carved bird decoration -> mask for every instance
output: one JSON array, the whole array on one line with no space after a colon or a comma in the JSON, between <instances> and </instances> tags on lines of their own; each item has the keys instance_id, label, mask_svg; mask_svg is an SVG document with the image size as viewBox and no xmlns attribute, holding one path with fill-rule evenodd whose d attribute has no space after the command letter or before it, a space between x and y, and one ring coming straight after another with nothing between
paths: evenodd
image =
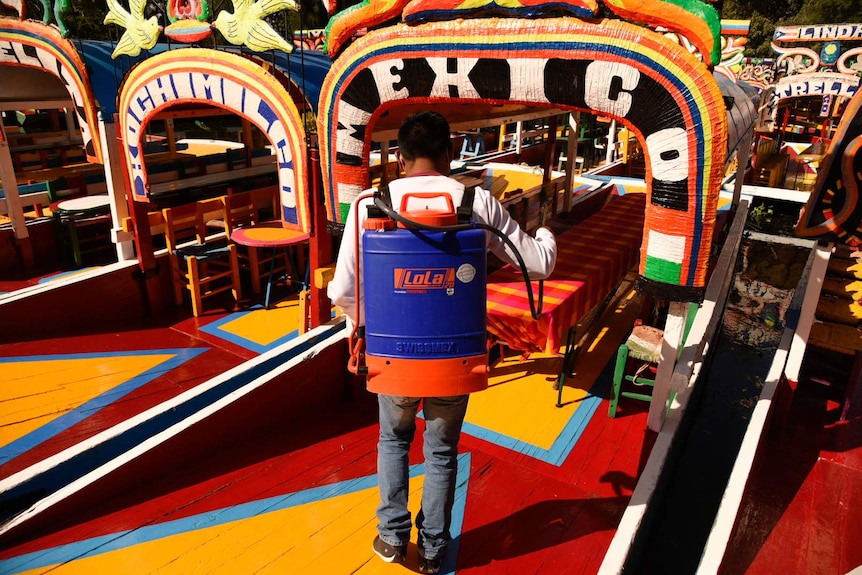
<instances>
[{"instance_id":1,"label":"carved bird decoration","mask_svg":"<svg viewBox=\"0 0 862 575\"><path fill-rule=\"evenodd\" d=\"M104 24L115 24L122 27L126 30L120 39L115 49L112 53L112 58L122 55L136 56L140 54L141 50L148 50L156 44L163 28L158 24L158 20L155 15L146 20L143 16L146 0L130 0L130 10L128 11L116 0L107 0L109 11L104 20Z\"/></svg>"},{"instance_id":2,"label":"carved bird decoration","mask_svg":"<svg viewBox=\"0 0 862 575\"><path fill-rule=\"evenodd\" d=\"M263 18L276 12L286 9L297 10L297 5L294 0L233 0L234 12L221 11L212 25L221 33L226 40L236 45L244 45L256 52L261 52L273 49L278 49L288 52L293 52L293 46L278 34Z\"/></svg>"}]
</instances>

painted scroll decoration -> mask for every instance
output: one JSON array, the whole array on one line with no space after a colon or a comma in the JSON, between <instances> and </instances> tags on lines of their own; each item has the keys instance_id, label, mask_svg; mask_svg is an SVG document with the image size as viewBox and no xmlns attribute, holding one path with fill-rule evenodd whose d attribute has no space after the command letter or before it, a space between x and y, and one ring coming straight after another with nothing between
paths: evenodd
<instances>
[{"instance_id":1,"label":"painted scroll decoration","mask_svg":"<svg viewBox=\"0 0 862 575\"><path fill-rule=\"evenodd\" d=\"M862 75L862 47L857 47L843 52L839 57L836 63L837 70L841 73Z\"/></svg>"},{"instance_id":2,"label":"painted scroll decoration","mask_svg":"<svg viewBox=\"0 0 862 575\"><path fill-rule=\"evenodd\" d=\"M836 70L840 73L852 75L862 73L862 47L855 47L844 51L841 42L862 43L862 23L842 24L786 26L776 28L773 35L772 48L779 56L776 65L786 75L803 74ZM812 43L823 43L819 53L812 49L801 46L783 46L787 44Z\"/></svg>"},{"instance_id":3,"label":"painted scroll decoration","mask_svg":"<svg viewBox=\"0 0 862 575\"><path fill-rule=\"evenodd\" d=\"M334 15L327 26L327 52L334 57L358 31L364 28L370 29L398 18L409 24L472 18L505 16L530 18L557 17L563 12L578 17L594 17L598 10L597 0L478 0L471 2L456 0L364 0L357 4ZM721 27L718 14L713 7L699 0L605 0L605 5L615 14L623 18L652 26L663 27L687 37L698 49L707 64L717 64L720 59L720 45ZM337 4L336 0L326 0L330 14L334 14ZM493 24L485 27L484 34L493 29Z\"/></svg>"},{"instance_id":4,"label":"painted scroll decoration","mask_svg":"<svg viewBox=\"0 0 862 575\"><path fill-rule=\"evenodd\" d=\"M358 39L334 62L323 88L318 119L324 165L323 178L329 220L342 223L351 202L368 184L367 162L372 125L387 109L409 103L481 102L492 103L517 102L596 113L614 118L636 132L645 146L649 195L640 272L646 284L654 284L661 293L676 300L697 299L704 286L727 143L727 117L720 90L704 64L660 34L620 21L585 22L573 19L519 20L496 21L493 34L488 34L488 20L431 23L411 28L403 24L373 31Z\"/></svg>"},{"instance_id":5,"label":"painted scroll decoration","mask_svg":"<svg viewBox=\"0 0 862 575\"><path fill-rule=\"evenodd\" d=\"M738 75L738 79L758 88L762 92L774 83L775 79L776 68L774 59L768 58L745 58L743 62L742 67Z\"/></svg>"},{"instance_id":6,"label":"painted scroll decoration","mask_svg":"<svg viewBox=\"0 0 862 575\"><path fill-rule=\"evenodd\" d=\"M264 133L275 148L283 226L307 233L310 228L307 182L307 155L302 117L289 94L277 78L263 70L258 63L237 54L196 48L184 48L159 54L144 61L130 71L121 88L119 103L120 125L126 150L125 159L132 197L138 201L148 201L149 189L143 158L143 137L147 123L163 108L185 102L202 102L231 111L247 119Z\"/></svg>"},{"instance_id":7,"label":"painted scroll decoration","mask_svg":"<svg viewBox=\"0 0 862 575\"><path fill-rule=\"evenodd\" d=\"M208 21L210 16L210 6L208 0L168 0L168 18L171 23L164 30L165 35L174 40L189 43L201 41L211 34L212 29Z\"/></svg>"},{"instance_id":8,"label":"painted scroll decoration","mask_svg":"<svg viewBox=\"0 0 862 575\"><path fill-rule=\"evenodd\" d=\"M64 17L70 6L69 0L39 0L42 8L42 23L47 24L55 24L64 38L68 36L69 31L65 23ZM0 0L0 4L12 9L17 13L20 20L25 20L28 16L26 7L26 3L22 0Z\"/></svg>"},{"instance_id":9,"label":"painted scroll decoration","mask_svg":"<svg viewBox=\"0 0 862 575\"><path fill-rule=\"evenodd\" d=\"M103 164L101 142L99 135L96 101L84 63L77 51L71 43L62 37L60 31L55 27L34 21L21 21L5 18L0 20L0 63L15 66L35 68L58 77L70 95L81 132L83 145L88 161Z\"/></svg>"},{"instance_id":10,"label":"painted scroll decoration","mask_svg":"<svg viewBox=\"0 0 862 575\"><path fill-rule=\"evenodd\" d=\"M858 92L849 102L818 173L813 192L802 211L795 232L800 237L824 237L855 247L862 246L862 202L860 196L860 175L862 171L862 92Z\"/></svg>"},{"instance_id":11,"label":"painted scroll decoration","mask_svg":"<svg viewBox=\"0 0 862 575\"><path fill-rule=\"evenodd\" d=\"M747 44L750 25L750 20L721 20L720 53L720 61L714 66L714 71L734 81L738 80L744 61L744 51ZM656 30L680 45L695 56L701 56L697 46L684 36L677 33L667 31L663 28L657 28Z\"/></svg>"}]
</instances>

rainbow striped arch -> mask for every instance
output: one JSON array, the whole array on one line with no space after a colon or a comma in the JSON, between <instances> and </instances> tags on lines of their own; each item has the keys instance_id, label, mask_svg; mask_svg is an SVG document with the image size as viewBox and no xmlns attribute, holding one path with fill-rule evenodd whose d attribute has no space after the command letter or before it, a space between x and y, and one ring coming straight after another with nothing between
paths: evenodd
<instances>
[{"instance_id":1,"label":"rainbow striped arch","mask_svg":"<svg viewBox=\"0 0 862 575\"><path fill-rule=\"evenodd\" d=\"M818 172L814 190L802 211L794 233L801 237L827 237L854 247L862 246L862 202L860 196L860 180L859 175L862 171L862 91L858 91L852 98L846 108Z\"/></svg>"},{"instance_id":2,"label":"rainbow striped arch","mask_svg":"<svg viewBox=\"0 0 862 575\"><path fill-rule=\"evenodd\" d=\"M19 21L3 17L0 21L0 64L40 69L59 78L68 91L73 103L81 131L84 148L88 161L95 163L103 163L102 152L95 98L84 64L77 51L71 43L62 37L60 31L55 27L31 20Z\"/></svg>"},{"instance_id":3,"label":"rainbow striped arch","mask_svg":"<svg viewBox=\"0 0 862 575\"><path fill-rule=\"evenodd\" d=\"M705 284L727 143L726 111L719 88L705 65L683 48L660 35L625 22L605 20L593 23L569 19L500 21L490 34L487 19L432 23L408 28L403 24L371 32L355 41L334 63L322 90L318 118L328 219L342 223L352 200L368 185L368 157L373 123L388 109L405 104L458 102L519 103L604 114L618 120L635 132L646 150L648 195L640 267L644 288L676 301L700 300Z\"/></svg>"},{"instance_id":4,"label":"rainbow striped arch","mask_svg":"<svg viewBox=\"0 0 862 575\"><path fill-rule=\"evenodd\" d=\"M307 180L307 154L303 121L290 95L274 76L264 71L259 64L236 54L197 48L183 48L155 55L143 61L131 70L121 86L119 104L120 126L127 151L125 158L130 187L135 200L148 202L148 187L141 140L148 122L163 108L186 102L203 102L229 110L247 119L266 134L276 151L283 225L301 232L310 232Z\"/></svg>"}]
</instances>

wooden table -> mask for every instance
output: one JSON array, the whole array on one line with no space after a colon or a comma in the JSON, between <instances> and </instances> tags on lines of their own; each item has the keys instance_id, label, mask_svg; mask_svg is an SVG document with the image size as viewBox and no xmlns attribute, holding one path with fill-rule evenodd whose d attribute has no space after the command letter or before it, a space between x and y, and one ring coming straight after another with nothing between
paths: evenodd
<instances>
[{"instance_id":1,"label":"wooden table","mask_svg":"<svg viewBox=\"0 0 862 575\"><path fill-rule=\"evenodd\" d=\"M56 213L61 216L65 215L78 214L88 216L97 215L110 212L110 199L108 194L96 194L98 195L84 196L70 199L59 202L56 207Z\"/></svg>"},{"instance_id":2,"label":"wooden table","mask_svg":"<svg viewBox=\"0 0 862 575\"><path fill-rule=\"evenodd\" d=\"M269 308L270 297L277 250L281 248L285 249L294 275L298 273L292 256L289 251L289 247L305 242L309 240L309 234L283 227L281 220L264 222L250 227L235 229L231 235L231 240L238 244L253 248L270 248L273 252L267 284L264 303L265 309ZM302 282L304 290L307 281L304 277ZM257 270L252 270L252 273L257 273Z\"/></svg>"},{"instance_id":3,"label":"wooden table","mask_svg":"<svg viewBox=\"0 0 862 575\"><path fill-rule=\"evenodd\" d=\"M203 175L154 184L149 187L149 196L156 196L179 192L197 187L205 187L228 182L245 179L261 175L276 173L276 163L271 163L224 171Z\"/></svg>"},{"instance_id":4,"label":"wooden table","mask_svg":"<svg viewBox=\"0 0 862 575\"><path fill-rule=\"evenodd\" d=\"M59 167L20 171L16 170L16 179L19 185L26 184L31 181L42 182L57 179L61 177L72 178L76 176L86 176L96 174L104 174L105 167L101 164L84 162L83 163L71 164Z\"/></svg>"},{"instance_id":5,"label":"wooden table","mask_svg":"<svg viewBox=\"0 0 862 575\"><path fill-rule=\"evenodd\" d=\"M604 300L637 261L643 233L645 194L632 193L612 200L601 210L557 237L558 254L555 270L544 283L544 303L541 315L537 321L532 317L523 276L509 265L488 275L488 332L512 349L533 352L557 353L567 340L568 333L584 315ZM538 293L538 282L532 282L534 294Z\"/></svg>"},{"instance_id":6,"label":"wooden table","mask_svg":"<svg viewBox=\"0 0 862 575\"><path fill-rule=\"evenodd\" d=\"M62 201L57 204L53 214L66 236L60 240L68 242L72 254L72 258L76 267L83 267L83 256L87 254L105 251L113 246L110 240L111 218L111 208L109 194L98 195L84 196Z\"/></svg>"}]
</instances>

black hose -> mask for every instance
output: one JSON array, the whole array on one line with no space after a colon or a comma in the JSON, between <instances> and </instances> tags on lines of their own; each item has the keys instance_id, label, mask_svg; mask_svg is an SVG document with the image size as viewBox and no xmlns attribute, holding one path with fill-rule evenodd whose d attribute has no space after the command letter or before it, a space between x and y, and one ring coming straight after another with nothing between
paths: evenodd
<instances>
[{"instance_id":1,"label":"black hose","mask_svg":"<svg viewBox=\"0 0 862 575\"><path fill-rule=\"evenodd\" d=\"M535 304L532 286L526 266L521 255L510 238L497 229L482 223L472 222L447 226L438 226L426 224L409 219L399 214L391 208L379 197L375 197L374 202L376 207L383 211L388 217L403 224L409 228L435 232L450 232L465 231L477 228L483 229L496 235L507 245L515 256L524 278L531 315L534 320L538 320L541 316L543 305L543 280L539 280L538 294L539 304Z\"/></svg>"}]
</instances>

